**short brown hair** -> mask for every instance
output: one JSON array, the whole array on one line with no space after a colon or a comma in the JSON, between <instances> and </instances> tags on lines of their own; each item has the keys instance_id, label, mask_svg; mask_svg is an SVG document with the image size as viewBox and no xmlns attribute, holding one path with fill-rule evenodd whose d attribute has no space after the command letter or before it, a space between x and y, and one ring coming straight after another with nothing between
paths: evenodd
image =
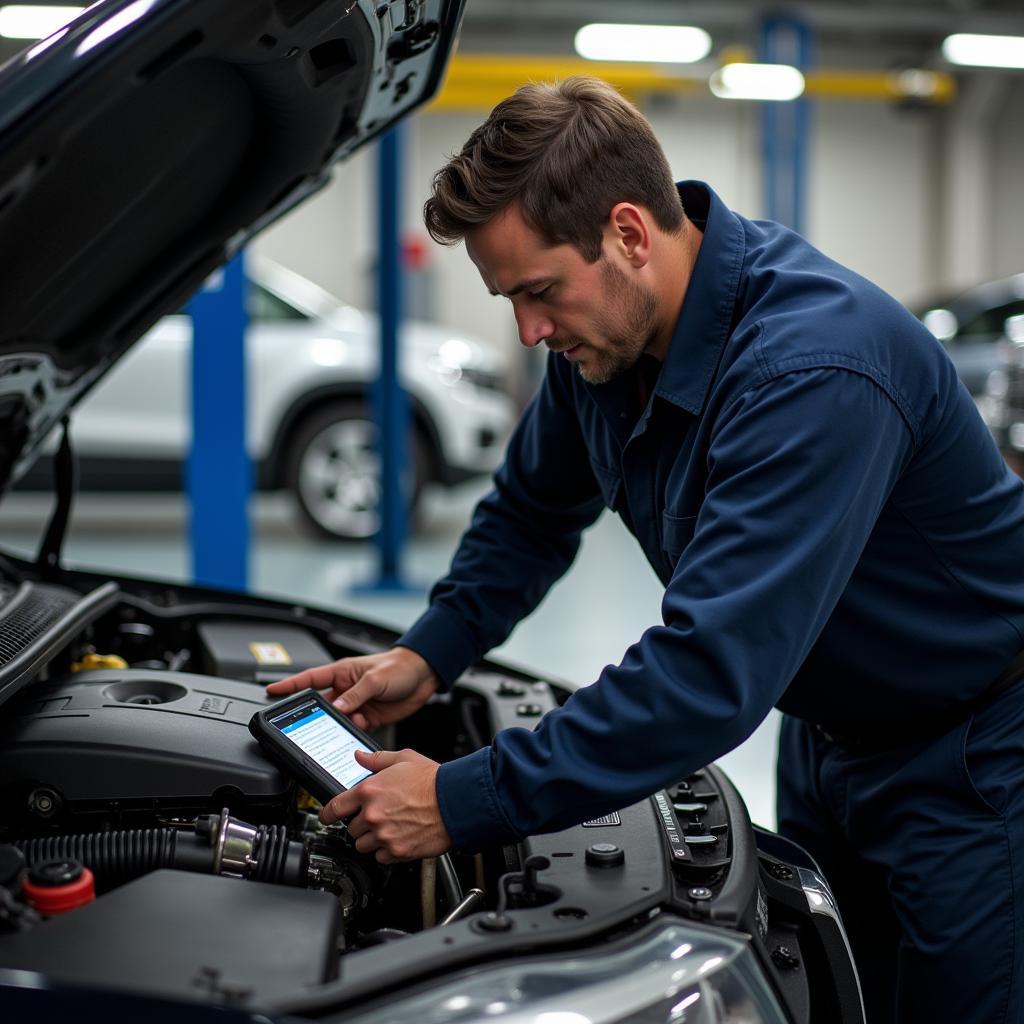
<instances>
[{"instance_id":1,"label":"short brown hair","mask_svg":"<svg viewBox=\"0 0 1024 1024\"><path fill-rule=\"evenodd\" d=\"M497 105L454 157L434 175L431 195L424 207L425 226L432 238L445 245L457 244L472 229L517 202L527 223L551 244L571 243L592 263L600 257L603 227L612 208L621 201L645 205L663 231L678 232L685 216L665 155L647 119L611 86L597 78L579 76L554 84L528 84Z\"/></svg>"}]
</instances>

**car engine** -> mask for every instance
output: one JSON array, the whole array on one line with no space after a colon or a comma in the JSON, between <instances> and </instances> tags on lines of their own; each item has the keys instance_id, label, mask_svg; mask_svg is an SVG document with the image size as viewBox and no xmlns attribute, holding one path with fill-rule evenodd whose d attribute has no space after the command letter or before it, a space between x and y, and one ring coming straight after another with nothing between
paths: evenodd
<instances>
[{"instance_id":1,"label":"car engine","mask_svg":"<svg viewBox=\"0 0 1024 1024\"><path fill-rule=\"evenodd\" d=\"M386 865L358 852L344 824L321 826L318 803L270 762L247 729L252 713L267 703L264 683L339 657L385 649L395 636L386 630L336 614L223 592L64 572L44 581L11 571L0 603L0 969L31 972L65 985L303 1015L352 1006L371 1007L383 991L468 966L544 948L621 941L665 914L745 936L793 1020L856 1021L860 1003L856 977L830 895L772 834L754 832L738 794L718 768L702 768L646 801L567 830L478 853L459 852L421 862ZM387 749L409 747L442 762L479 748L505 726L530 727L570 695L568 688L486 661L465 672L454 689L375 737Z\"/></svg>"}]
</instances>

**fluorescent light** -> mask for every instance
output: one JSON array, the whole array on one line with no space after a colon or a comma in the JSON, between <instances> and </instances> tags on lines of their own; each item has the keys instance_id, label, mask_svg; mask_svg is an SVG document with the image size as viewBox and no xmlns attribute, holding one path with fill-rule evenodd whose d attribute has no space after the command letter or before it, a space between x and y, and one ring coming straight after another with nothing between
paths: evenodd
<instances>
[{"instance_id":1,"label":"fluorescent light","mask_svg":"<svg viewBox=\"0 0 1024 1024\"><path fill-rule=\"evenodd\" d=\"M936 72L924 69L914 68L898 72L895 77L896 85L904 97L910 99L930 99L936 96L940 87L940 78Z\"/></svg>"},{"instance_id":2,"label":"fluorescent light","mask_svg":"<svg viewBox=\"0 0 1024 1024\"><path fill-rule=\"evenodd\" d=\"M83 10L83 6L15 5L0 6L0 36L13 39L40 39L50 35L63 27Z\"/></svg>"},{"instance_id":3,"label":"fluorescent light","mask_svg":"<svg viewBox=\"0 0 1024 1024\"><path fill-rule=\"evenodd\" d=\"M804 92L804 77L798 69L789 65L765 64L731 63L716 70L708 80L712 93L721 98L777 101L794 100Z\"/></svg>"},{"instance_id":4,"label":"fluorescent light","mask_svg":"<svg viewBox=\"0 0 1024 1024\"><path fill-rule=\"evenodd\" d=\"M946 60L953 64L962 65L1024 69L1024 37L1016 36L969 34L953 34L946 38L942 45L942 51Z\"/></svg>"},{"instance_id":5,"label":"fluorescent light","mask_svg":"<svg viewBox=\"0 0 1024 1024\"><path fill-rule=\"evenodd\" d=\"M584 26L576 33L574 44L578 55L590 60L671 63L690 63L703 59L711 50L711 38L705 30L695 27L628 24L595 23Z\"/></svg>"}]
</instances>

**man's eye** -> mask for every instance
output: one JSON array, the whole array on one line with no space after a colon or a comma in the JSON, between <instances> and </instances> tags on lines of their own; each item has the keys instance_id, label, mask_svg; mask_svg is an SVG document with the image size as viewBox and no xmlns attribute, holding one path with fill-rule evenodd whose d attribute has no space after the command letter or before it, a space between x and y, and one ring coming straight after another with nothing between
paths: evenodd
<instances>
[{"instance_id":1,"label":"man's eye","mask_svg":"<svg viewBox=\"0 0 1024 1024\"><path fill-rule=\"evenodd\" d=\"M535 299L543 299L550 291L552 286L549 285L539 291L535 292L529 292L530 296Z\"/></svg>"}]
</instances>

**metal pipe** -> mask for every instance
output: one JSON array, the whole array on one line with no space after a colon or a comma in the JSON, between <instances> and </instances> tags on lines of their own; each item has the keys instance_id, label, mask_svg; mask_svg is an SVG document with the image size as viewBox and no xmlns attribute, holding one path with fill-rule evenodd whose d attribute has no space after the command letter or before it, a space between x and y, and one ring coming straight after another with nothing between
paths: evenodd
<instances>
[{"instance_id":1,"label":"metal pipe","mask_svg":"<svg viewBox=\"0 0 1024 1024\"><path fill-rule=\"evenodd\" d=\"M484 891L478 888L471 888L465 896L439 924L439 928L448 925L465 916L484 900Z\"/></svg>"}]
</instances>

